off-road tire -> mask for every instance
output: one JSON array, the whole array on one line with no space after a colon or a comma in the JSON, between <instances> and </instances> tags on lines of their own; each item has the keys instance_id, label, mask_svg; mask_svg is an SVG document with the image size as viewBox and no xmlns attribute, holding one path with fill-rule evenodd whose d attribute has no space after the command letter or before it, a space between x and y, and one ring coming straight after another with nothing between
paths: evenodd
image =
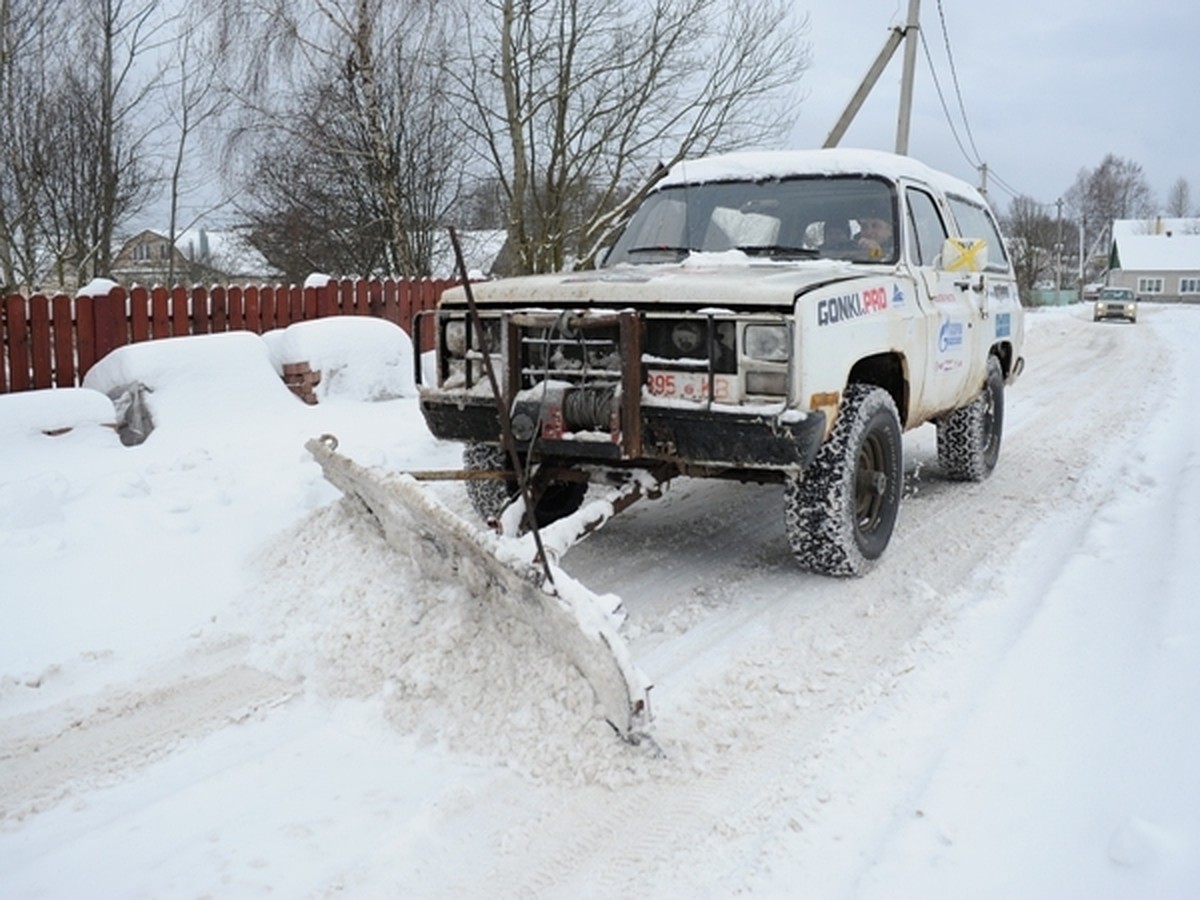
<instances>
[{"instance_id":1,"label":"off-road tire","mask_svg":"<svg viewBox=\"0 0 1200 900\"><path fill-rule=\"evenodd\" d=\"M938 421L937 426L937 447L939 464L950 480L979 482L988 477L995 468L999 455L1003 428L1004 406L1004 379L999 360L994 356L989 356L984 390L973 402Z\"/></svg>"},{"instance_id":2,"label":"off-road tire","mask_svg":"<svg viewBox=\"0 0 1200 900\"><path fill-rule=\"evenodd\" d=\"M494 524L519 488L514 480L479 479L465 481L466 491L472 507L485 523ZM463 451L463 467L469 471L477 471L509 468L508 460L502 447L486 444L468 444Z\"/></svg>"},{"instance_id":3,"label":"off-road tire","mask_svg":"<svg viewBox=\"0 0 1200 900\"><path fill-rule=\"evenodd\" d=\"M519 486L515 479L479 479L465 481L469 500L476 513L489 525L496 523L504 510L519 492ZM581 505L588 487L587 481L553 482L546 486L536 504L535 516L539 528L577 511ZM474 471L510 468L507 456L502 447L486 444L469 444L463 449L463 468Z\"/></svg>"},{"instance_id":4,"label":"off-road tire","mask_svg":"<svg viewBox=\"0 0 1200 900\"><path fill-rule=\"evenodd\" d=\"M890 393L872 385L854 384L847 389L834 428L813 461L800 476L788 479L785 486L785 529L794 556L802 567L815 573L836 576L857 576L866 572L883 553L890 540L898 514L903 485L902 440L899 416Z\"/></svg>"}]
</instances>

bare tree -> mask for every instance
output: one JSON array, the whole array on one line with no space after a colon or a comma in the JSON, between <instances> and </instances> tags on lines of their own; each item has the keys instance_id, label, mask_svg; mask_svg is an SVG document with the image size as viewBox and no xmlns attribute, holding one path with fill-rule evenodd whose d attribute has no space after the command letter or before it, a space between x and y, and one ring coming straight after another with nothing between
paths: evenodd
<instances>
[{"instance_id":1,"label":"bare tree","mask_svg":"<svg viewBox=\"0 0 1200 900\"><path fill-rule=\"evenodd\" d=\"M48 167L45 155L54 140L52 125L55 120L51 86L56 76L51 58L57 35L56 23L62 0L0 0L0 134L4 135L0 145L0 288L33 287L45 273L46 255L41 233L44 190Z\"/></svg>"},{"instance_id":2,"label":"bare tree","mask_svg":"<svg viewBox=\"0 0 1200 900\"><path fill-rule=\"evenodd\" d=\"M1191 198L1190 185L1186 178L1180 177L1173 184L1168 195L1166 211L1169 216L1180 218L1185 218L1193 215L1194 209Z\"/></svg>"},{"instance_id":3,"label":"bare tree","mask_svg":"<svg viewBox=\"0 0 1200 900\"><path fill-rule=\"evenodd\" d=\"M186 180L186 168L189 158L189 148L201 129L216 120L222 110L217 81L210 75L215 52L209 47L203 46L203 41L210 33L203 28L204 9L194 8L174 20L176 28L175 52L170 67L173 78L165 83L167 114L174 127L176 137L170 162L168 181L168 238L173 248L181 232L195 223L195 217L181 228L179 218L182 200L189 194L202 190L213 200L209 210L219 207L224 202L213 195L213 186L207 179L197 183ZM168 284L176 281L176 256L170 252L167 273ZM209 260L192 260L206 265Z\"/></svg>"},{"instance_id":4,"label":"bare tree","mask_svg":"<svg viewBox=\"0 0 1200 900\"><path fill-rule=\"evenodd\" d=\"M315 5L305 0L272 0L253 6L231 0L221 7L222 34L226 37L232 76L228 88L240 111L229 154L260 180L247 187L258 203L251 212L264 227L263 214L281 215L281 222L299 223L299 213L318 216L313 225L337 232L341 240L382 241L383 256L378 269L417 276L431 271L435 233L457 195L465 164L465 145L454 131L453 112L441 93L440 64L445 55L448 18L427 1L335 0ZM291 184L261 177L267 159L308 165L334 176L317 195L325 201L319 210L294 190L306 173L296 170ZM247 43L263 48L263 54L244 54ZM373 247L357 254L358 259L377 257ZM281 230L261 227L259 236ZM247 65L235 68L240 55ZM337 253L330 263L346 257Z\"/></svg>"},{"instance_id":5,"label":"bare tree","mask_svg":"<svg viewBox=\"0 0 1200 900\"><path fill-rule=\"evenodd\" d=\"M1024 294L1032 290L1035 284L1054 271L1059 230L1055 217L1047 213L1046 207L1026 195L1012 200L1004 225L1013 257L1014 268L1020 292Z\"/></svg>"},{"instance_id":6,"label":"bare tree","mask_svg":"<svg viewBox=\"0 0 1200 900\"><path fill-rule=\"evenodd\" d=\"M1154 214L1154 198L1141 166L1108 153L1096 169L1080 169L1074 184L1065 196L1074 219L1084 222L1086 227L1085 241L1090 241L1118 219L1145 218Z\"/></svg>"},{"instance_id":7,"label":"bare tree","mask_svg":"<svg viewBox=\"0 0 1200 900\"><path fill-rule=\"evenodd\" d=\"M55 256L60 279L110 276L116 229L145 206L153 190L151 137L153 128L146 117L147 98L156 75L144 65L162 41L159 0L74 0L69 26L70 50L60 62L61 75L48 98L58 119L51 144L44 152L48 173L44 187L45 219L44 235Z\"/></svg>"},{"instance_id":8,"label":"bare tree","mask_svg":"<svg viewBox=\"0 0 1200 900\"><path fill-rule=\"evenodd\" d=\"M457 93L469 114L462 125L477 141L494 178L501 184L516 272L561 270L572 258L589 265L605 237L669 165L686 157L770 140L790 125L799 99L798 82L808 63L807 46L800 41L807 23L793 21L783 0L750 0L741 4L717 0L483 0L464 7L465 49L452 71Z\"/></svg>"}]
</instances>

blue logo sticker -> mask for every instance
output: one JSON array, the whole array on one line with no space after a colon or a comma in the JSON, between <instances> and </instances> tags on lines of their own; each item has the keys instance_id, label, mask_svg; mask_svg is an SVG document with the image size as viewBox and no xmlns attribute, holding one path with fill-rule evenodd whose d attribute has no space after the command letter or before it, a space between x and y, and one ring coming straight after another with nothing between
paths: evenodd
<instances>
[{"instance_id":1,"label":"blue logo sticker","mask_svg":"<svg viewBox=\"0 0 1200 900\"><path fill-rule=\"evenodd\" d=\"M939 331L939 352L945 352L954 347L960 347L963 343L963 324L947 320L943 322Z\"/></svg>"},{"instance_id":2,"label":"blue logo sticker","mask_svg":"<svg viewBox=\"0 0 1200 900\"><path fill-rule=\"evenodd\" d=\"M997 314L995 319L996 325L996 337L1009 337L1011 334L1011 313Z\"/></svg>"},{"instance_id":3,"label":"blue logo sticker","mask_svg":"<svg viewBox=\"0 0 1200 900\"><path fill-rule=\"evenodd\" d=\"M894 284L892 295L892 305L897 307L904 306L906 298L899 284Z\"/></svg>"}]
</instances>

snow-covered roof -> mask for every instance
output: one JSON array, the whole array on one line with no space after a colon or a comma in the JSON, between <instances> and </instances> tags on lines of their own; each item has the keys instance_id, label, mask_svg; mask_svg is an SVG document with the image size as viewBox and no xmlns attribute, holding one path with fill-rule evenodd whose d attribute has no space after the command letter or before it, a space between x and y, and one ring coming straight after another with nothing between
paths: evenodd
<instances>
[{"instance_id":1,"label":"snow-covered roof","mask_svg":"<svg viewBox=\"0 0 1200 900\"><path fill-rule=\"evenodd\" d=\"M1112 228L1113 237L1164 235L1200 235L1200 218L1160 217L1145 219L1122 219L1114 220Z\"/></svg>"},{"instance_id":2,"label":"snow-covered roof","mask_svg":"<svg viewBox=\"0 0 1200 900\"><path fill-rule=\"evenodd\" d=\"M660 184L667 185L692 184L715 181L754 180L816 174L876 174L893 180L905 177L926 181L945 191L984 202L976 188L961 179L930 167L911 157L871 149L829 148L802 150L747 151L683 161L674 166Z\"/></svg>"},{"instance_id":3,"label":"snow-covered roof","mask_svg":"<svg viewBox=\"0 0 1200 900\"><path fill-rule=\"evenodd\" d=\"M1200 271L1200 218L1167 218L1159 217L1154 219L1114 220L1112 230L1119 268L1128 271Z\"/></svg>"},{"instance_id":4,"label":"snow-covered roof","mask_svg":"<svg viewBox=\"0 0 1200 900\"><path fill-rule=\"evenodd\" d=\"M185 229L177 235L175 245L191 262L204 264L232 275L247 275L266 276L276 274L276 270L240 232L232 230L210 230L203 228Z\"/></svg>"}]
</instances>

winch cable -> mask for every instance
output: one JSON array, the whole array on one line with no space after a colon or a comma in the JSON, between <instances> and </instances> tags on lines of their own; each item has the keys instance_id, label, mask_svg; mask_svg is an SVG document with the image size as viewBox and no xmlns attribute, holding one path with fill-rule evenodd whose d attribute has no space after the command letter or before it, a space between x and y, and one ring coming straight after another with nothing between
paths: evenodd
<instances>
[{"instance_id":1,"label":"winch cable","mask_svg":"<svg viewBox=\"0 0 1200 900\"><path fill-rule=\"evenodd\" d=\"M518 484L524 506L525 523L533 539L546 582L554 587L554 580L538 527L526 468L521 461L512 427L511 414L499 385L491 359L491 354L475 300L460 243L455 229L451 225L448 230L465 294L472 327L478 336L485 371L495 399L503 446L510 459Z\"/></svg>"}]
</instances>

